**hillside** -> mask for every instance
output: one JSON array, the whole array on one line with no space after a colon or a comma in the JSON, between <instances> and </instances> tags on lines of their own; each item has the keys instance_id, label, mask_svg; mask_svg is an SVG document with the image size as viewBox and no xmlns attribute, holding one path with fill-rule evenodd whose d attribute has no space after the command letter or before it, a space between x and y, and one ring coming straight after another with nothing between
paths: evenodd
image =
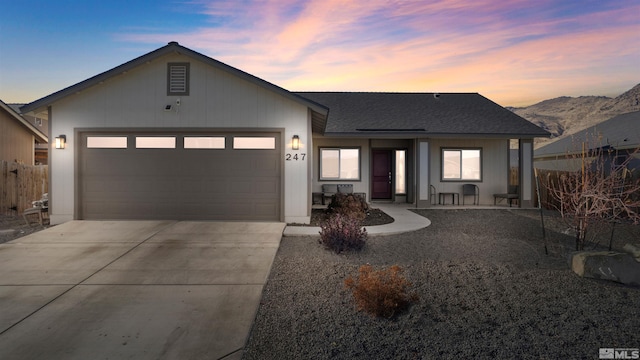
<instances>
[{"instance_id":1,"label":"hillside","mask_svg":"<svg viewBox=\"0 0 640 360\"><path fill-rule=\"evenodd\" d=\"M584 129L623 113L640 110L640 83L628 91L614 98L598 96L562 97L546 100L528 107L516 108L507 108L517 114L552 133L551 139L540 139L536 141L537 146Z\"/></svg>"}]
</instances>

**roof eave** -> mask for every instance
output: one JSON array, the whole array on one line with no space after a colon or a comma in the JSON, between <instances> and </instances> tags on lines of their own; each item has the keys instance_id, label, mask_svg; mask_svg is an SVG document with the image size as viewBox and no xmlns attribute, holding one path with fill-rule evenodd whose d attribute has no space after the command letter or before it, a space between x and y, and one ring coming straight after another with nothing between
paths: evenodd
<instances>
[{"instance_id":1,"label":"roof eave","mask_svg":"<svg viewBox=\"0 0 640 360\"><path fill-rule=\"evenodd\" d=\"M43 143L48 143L48 136L43 133L32 124L30 123L19 114L16 112L9 106L2 101L0 101L0 105L8 114L14 118L32 133L37 141Z\"/></svg>"},{"instance_id":2,"label":"roof eave","mask_svg":"<svg viewBox=\"0 0 640 360\"><path fill-rule=\"evenodd\" d=\"M20 108L23 114L31 112L38 113L44 111L52 104L64 98L73 94L78 93L118 75L124 74L133 69L139 66L163 56L174 52L192 57L226 71L255 84L276 92L296 102L303 104L318 113L326 116L328 112L328 108L271 83L202 54L180 45L176 42L170 42L168 45L150 52L107 71L75 84L47 96L25 105Z\"/></svg>"},{"instance_id":3,"label":"roof eave","mask_svg":"<svg viewBox=\"0 0 640 360\"><path fill-rule=\"evenodd\" d=\"M324 135L328 137L361 137L365 138L386 137L406 137L413 138L418 137L441 138L502 138L507 139L522 138L527 139L534 138L549 137L550 134L546 136L539 134L529 134L525 133L519 134L493 134L489 133L485 134L473 133L434 133L426 131L420 132L390 131L349 131L347 132L325 132Z\"/></svg>"}]
</instances>

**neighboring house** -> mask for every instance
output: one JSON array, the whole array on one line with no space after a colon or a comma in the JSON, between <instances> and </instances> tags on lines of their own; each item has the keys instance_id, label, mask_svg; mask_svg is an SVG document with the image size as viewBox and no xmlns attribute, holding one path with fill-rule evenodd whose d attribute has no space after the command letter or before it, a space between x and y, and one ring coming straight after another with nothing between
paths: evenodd
<instances>
[{"instance_id":1,"label":"neighboring house","mask_svg":"<svg viewBox=\"0 0 640 360\"><path fill-rule=\"evenodd\" d=\"M581 170L583 150L586 159L592 159L588 152L598 149L601 155L605 157L605 166L622 162L629 156L635 156L629 162L629 168L640 169L640 154L636 153L640 146L640 111L636 111L619 115L603 122L541 147L534 152L534 166L540 169L570 171Z\"/></svg>"},{"instance_id":2,"label":"neighboring house","mask_svg":"<svg viewBox=\"0 0 640 360\"><path fill-rule=\"evenodd\" d=\"M29 165L36 165L36 147L40 144L46 145L48 141L47 135L16 112L12 107L1 101L0 102L0 160L22 163Z\"/></svg>"},{"instance_id":3,"label":"neighboring house","mask_svg":"<svg viewBox=\"0 0 640 360\"><path fill-rule=\"evenodd\" d=\"M39 118L30 115L26 115L20 114L20 108L23 104L8 104L15 112L19 114L32 125L48 138L48 119ZM44 142L36 142L35 147L35 165L48 165L48 143Z\"/></svg>"},{"instance_id":4,"label":"neighboring house","mask_svg":"<svg viewBox=\"0 0 640 360\"><path fill-rule=\"evenodd\" d=\"M73 219L187 219L266 220L309 223L314 192L320 192L323 184L350 183L355 191L365 193L368 200L405 201L419 207L430 206L430 184L440 192L459 191L463 182L476 183L480 189L480 204L493 204L493 193L506 191L509 173L509 139L520 140L521 206L531 206L533 193L532 178L533 137L550 135L545 131L478 94L309 93L294 93L172 42L163 47L101 74L26 105L22 109L23 113L50 119L51 137L66 137L66 149L53 149L50 155L50 174L51 222L55 224Z\"/></svg>"}]
</instances>

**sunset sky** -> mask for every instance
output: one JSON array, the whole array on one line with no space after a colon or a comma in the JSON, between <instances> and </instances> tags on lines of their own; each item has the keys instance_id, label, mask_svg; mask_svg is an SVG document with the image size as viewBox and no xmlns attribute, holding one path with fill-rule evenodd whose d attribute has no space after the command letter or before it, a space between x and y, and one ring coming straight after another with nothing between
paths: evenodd
<instances>
[{"instance_id":1,"label":"sunset sky","mask_svg":"<svg viewBox=\"0 0 640 360\"><path fill-rule=\"evenodd\" d=\"M137 0L69 1L0 0L0 99L7 103L30 102L103 72L173 41L292 91L478 92L504 106L524 106L558 96L602 95L617 96L640 82L640 0L569 0L565 1L527 0L454 0L432 1L406 0L313 0L305 1L283 0Z\"/></svg>"}]
</instances>

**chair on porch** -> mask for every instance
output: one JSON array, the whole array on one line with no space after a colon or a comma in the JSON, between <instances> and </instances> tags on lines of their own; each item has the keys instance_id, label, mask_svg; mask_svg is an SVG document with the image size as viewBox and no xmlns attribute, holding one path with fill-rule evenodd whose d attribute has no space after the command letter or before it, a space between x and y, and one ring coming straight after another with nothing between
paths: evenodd
<instances>
[{"instance_id":1,"label":"chair on porch","mask_svg":"<svg viewBox=\"0 0 640 360\"><path fill-rule=\"evenodd\" d=\"M473 196L474 198L474 205L479 205L479 189L477 185L473 184L463 184L463 193L462 191L463 199L463 206L465 203L465 197L468 196Z\"/></svg>"},{"instance_id":2,"label":"chair on porch","mask_svg":"<svg viewBox=\"0 0 640 360\"><path fill-rule=\"evenodd\" d=\"M432 185L430 185L430 193L429 198L431 206L436 204L436 197L437 193L436 192L436 188Z\"/></svg>"},{"instance_id":3,"label":"chair on porch","mask_svg":"<svg viewBox=\"0 0 640 360\"><path fill-rule=\"evenodd\" d=\"M25 209L22 214L25 221L27 225L31 225L28 217L30 215L37 215L40 225L44 225L44 220L48 218L48 193L45 193L40 200L34 201L32 203L32 207Z\"/></svg>"}]
</instances>

